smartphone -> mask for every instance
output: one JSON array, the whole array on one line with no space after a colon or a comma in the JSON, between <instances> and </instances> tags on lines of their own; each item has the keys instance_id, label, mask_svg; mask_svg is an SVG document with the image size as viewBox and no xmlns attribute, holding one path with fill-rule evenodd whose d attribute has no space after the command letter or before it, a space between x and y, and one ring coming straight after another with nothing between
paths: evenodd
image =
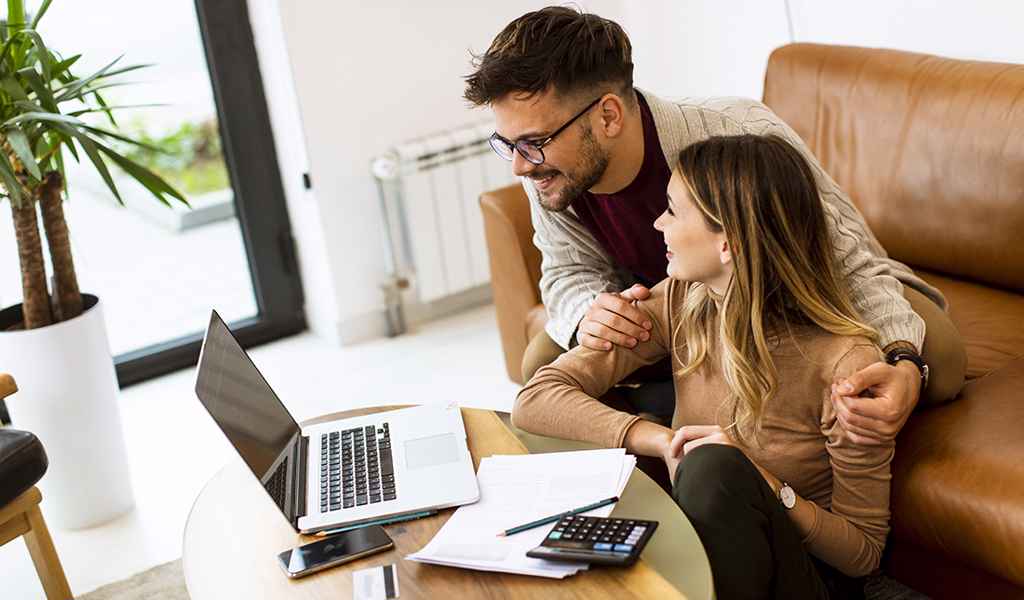
<instances>
[{"instance_id":1,"label":"smartphone","mask_svg":"<svg viewBox=\"0 0 1024 600\"><path fill-rule=\"evenodd\" d=\"M352 561L365 556L393 548L394 543L379 524L340 533L293 549L282 552L278 555L279 563L289 578L298 578L332 566Z\"/></svg>"}]
</instances>

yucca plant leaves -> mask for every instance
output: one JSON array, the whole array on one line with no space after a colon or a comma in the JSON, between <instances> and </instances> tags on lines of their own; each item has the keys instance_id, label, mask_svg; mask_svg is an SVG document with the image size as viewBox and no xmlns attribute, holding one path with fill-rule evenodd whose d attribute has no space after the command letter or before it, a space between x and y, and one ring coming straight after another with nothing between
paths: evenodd
<instances>
[{"instance_id":1,"label":"yucca plant leaves","mask_svg":"<svg viewBox=\"0 0 1024 600\"><path fill-rule=\"evenodd\" d=\"M144 187L159 201L169 206L171 198L188 205L185 197L157 174L119 153L109 142L129 144L157 152L161 150L117 131L118 123L114 113L119 110L160 105L117 105L108 103L100 91L128 84L117 77L152 65L120 65L120 56L86 77L77 77L70 71L82 56L78 54L65 58L50 50L36 29L39 21L49 8L53 0L44 0L29 23L25 23L24 0L8 0L8 22L0 26L0 118L0 134L8 145L9 157L0 156L0 186L6 188L12 201L21 202L25 189L20 179L28 176L39 182L48 171L56 169L64 175L65 165L63 153L65 147L75 160L81 162L78 146L117 200L124 204L110 169L111 162ZM101 127L80 118L102 112L112 129ZM12 164L14 158L23 165L25 172L19 175ZM61 111L61 106L68 106L67 112Z\"/></svg>"},{"instance_id":2,"label":"yucca plant leaves","mask_svg":"<svg viewBox=\"0 0 1024 600\"><path fill-rule=\"evenodd\" d=\"M28 54L30 64L34 61L39 62L42 69L43 77L48 81L52 79L51 70L50 54L45 45L40 35L34 29L24 29L18 32L19 34L30 37L34 44L34 53L30 52Z\"/></svg>"},{"instance_id":3,"label":"yucca plant leaves","mask_svg":"<svg viewBox=\"0 0 1024 600\"><path fill-rule=\"evenodd\" d=\"M126 136L107 130L100 128L87 125L83 125L83 129L97 135L110 138L149 150L155 152L159 153L164 151L159 148L150 144L138 141Z\"/></svg>"},{"instance_id":4,"label":"yucca plant leaves","mask_svg":"<svg viewBox=\"0 0 1024 600\"><path fill-rule=\"evenodd\" d=\"M97 91L93 93L93 95L99 105L103 108L106 115L108 119L113 127L118 127L111 108Z\"/></svg>"},{"instance_id":5,"label":"yucca plant leaves","mask_svg":"<svg viewBox=\"0 0 1024 600\"><path fill-rule=\"evenodd\" d=\"M119 193L116 186L104 161L97 148L96 144L86 136L76 136L76 139L83 149L88 157L102 177L105 183L119 203L123 206L124 202Z\"/></svg>"},{"instance_id":6,"label":"yucca plant leaves","mask_svg":"<svg viewBox=\"0 0 1024 600\"><path fill-rule=\"evenodd\" d=\"M22 198L22 189L11 165L5 157L0 157L0 179L2 179L9 197L16 205L20 205Z\"/></svg>"},{"instance_id":7,"label":"yucca plant leaves","mask_svg":"<svg viewBox=\"0 0 1024 600\"><path fill-rule=\"evenodd\" d=\"M18 159L22 164L36 180L42 180L42 175L37 164L27 136L20 128L14 127L4 129L2 133L6 137Z\"/></svg>"},{"instance_id":8,"label":"yucca plant leaves","mask_svg":"<svg viewBox=\"0 0 1024 600\"><path fill-rule=\"evenodd\" d=\"M108 147L100 144L99 149L108 156L121 168L137 180L164 204L170 206L170 202L163 197L166 195L176 199L186 206L191 206L185 197L160 176L130 160Z\"/></svg>"},{"instance_id":9,"label":"yucca plant leaves","mask_svg":"<svg viewBox=\"0 0 1024 600\"><path fill-rule=\"evenodd\" d=\"M0 86L2 86L3 91L10 95L13 100L28 100L27 94L13 77L8 76L0 80Z\"/></svg>"},{"instance_id":10,"label":"yucca plant leaves","mask_svg":"<svg viewBox=\"0 0 1024 600\"><path fill-rule=\"evenodd\" d=\"M53 95L42 79L32 66L18 72L29 84L31 88L35 93L40 103L45 110L51 112L56 113L60 112Z\"/></svg>"},{"instance_id":11,"label":"yucca plant leaves","mask_svg":"<svg viewBox=\"0 0 1024 600\"><path fill-rule=\"evenodd\" d=\"M59 61L54 67L53 71L54 77L59 77L65 73L73 65L81 58L82 54L78 54L66 59Z\"/></svg>"},{"instance_id":12,"label":"yucca plant leaves","mask_svg":"<svg viewBox=\"0 0 1024 600\"><path fill-rule=\"evenodd\" d=\"M40 7L36 12L30 25L31 29L36 29L39 22L49 8L53 0L44 0Z\"/></svg>"}]
</instances>

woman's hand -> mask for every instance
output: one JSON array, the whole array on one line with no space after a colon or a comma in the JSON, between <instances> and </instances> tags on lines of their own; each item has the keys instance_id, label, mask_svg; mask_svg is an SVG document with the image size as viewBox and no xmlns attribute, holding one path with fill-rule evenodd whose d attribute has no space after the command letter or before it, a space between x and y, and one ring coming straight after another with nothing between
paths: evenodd
<instances>
[{"instance_id":1,"label":"woman's hand","mask_svg":"<svg viewBox=\"0 0 1024 600\"><path fill-rule=\"evenodd\" d=\"M675 477L677 469L682 457L679 455L673 454L671 450L671 440L668 441L665 446L665 450L662 457L667 467L671 483L675 485Z\"/></svg>"},{"instance_id":2,"label":"woman's hand","mask_svg":"<svg viewBox=\"0 0 1024 600\"><path fill-rule=\"evenodd\" d=\"M670 453L679 458L691 451L695 448L705 444L722 444L736 447L736 445L718 425L696 425L680 427L675 433L670 445Z\"/></svg>"},{"instance_id":3,"label":"woman's hand","mask_svg":"<svg viewBox=\"0 0 1024 600\"><path fill-rule=\"evenodd\" d=\"M674 483L675 467L684 455L703 444L718 444L730 446L737 448L742 452L742 448L737 444L717 425L702 425L698 426L684 426L677 430L671 441L668 456L674 456L675 464L670 466L670 471ZM751 461L776 494L782 483L772 474L758 464ZM667 463L670 458L666 458Z\"/></svg>"},{"instance_id":4,"label":"woman's hand","mask_svg":"<svg viewBox=\"0 0 1024 600\"><path fill-rule=\"evenodd\" d=\"M677 467L683 456L694 448L707 443L715 443L736 446L718 426L684 426L676 431L663 453L663 458L669 471L670 479L674 485L675 477Z\"/></svg>"}]
</instances>

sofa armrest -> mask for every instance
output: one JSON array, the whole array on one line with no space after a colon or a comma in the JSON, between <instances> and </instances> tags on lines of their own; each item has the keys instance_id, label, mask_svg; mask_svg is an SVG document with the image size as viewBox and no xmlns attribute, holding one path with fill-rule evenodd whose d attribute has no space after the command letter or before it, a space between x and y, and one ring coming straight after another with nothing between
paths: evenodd
<instances>
[{"instance_id":1,"label":"sofa armrest","mask_svg":"<svg viewBox=\"0 0 1024 600\"><path fill-rule=\"evenodd\" d=\"M529 201L521 185L517 184L482 194L480 198L489 257L492 289L507 372L512 381L522 384L521 363L527 345L526 316L540 301L539 285L541 256L532 241L534 231L530 217Z\"/></svg>"}]
</instances>

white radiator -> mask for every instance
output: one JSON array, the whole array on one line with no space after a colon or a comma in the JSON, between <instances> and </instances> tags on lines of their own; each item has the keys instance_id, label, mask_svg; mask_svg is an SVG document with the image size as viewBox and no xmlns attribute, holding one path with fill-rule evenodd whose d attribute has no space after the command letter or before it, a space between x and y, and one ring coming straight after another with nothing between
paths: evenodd
<instances>
[{"instance_id":1,"label":"white radiator","mask_svg":"<svg viewBox=\"0 0 1024 600\"><path fill-rule=\"evenodd\" d=\"M393 280L401 287L407 279L417 300L422 303L430 303L487 285L490 279L482 216L478 201L481 193L517 182L511 171L511 165L494 154L487 141L494 130L493 122L460 128L398 145L391 151L373 161L372 170L380 185L382 209L389 239Z\"/></svg>"}]
</instances>

